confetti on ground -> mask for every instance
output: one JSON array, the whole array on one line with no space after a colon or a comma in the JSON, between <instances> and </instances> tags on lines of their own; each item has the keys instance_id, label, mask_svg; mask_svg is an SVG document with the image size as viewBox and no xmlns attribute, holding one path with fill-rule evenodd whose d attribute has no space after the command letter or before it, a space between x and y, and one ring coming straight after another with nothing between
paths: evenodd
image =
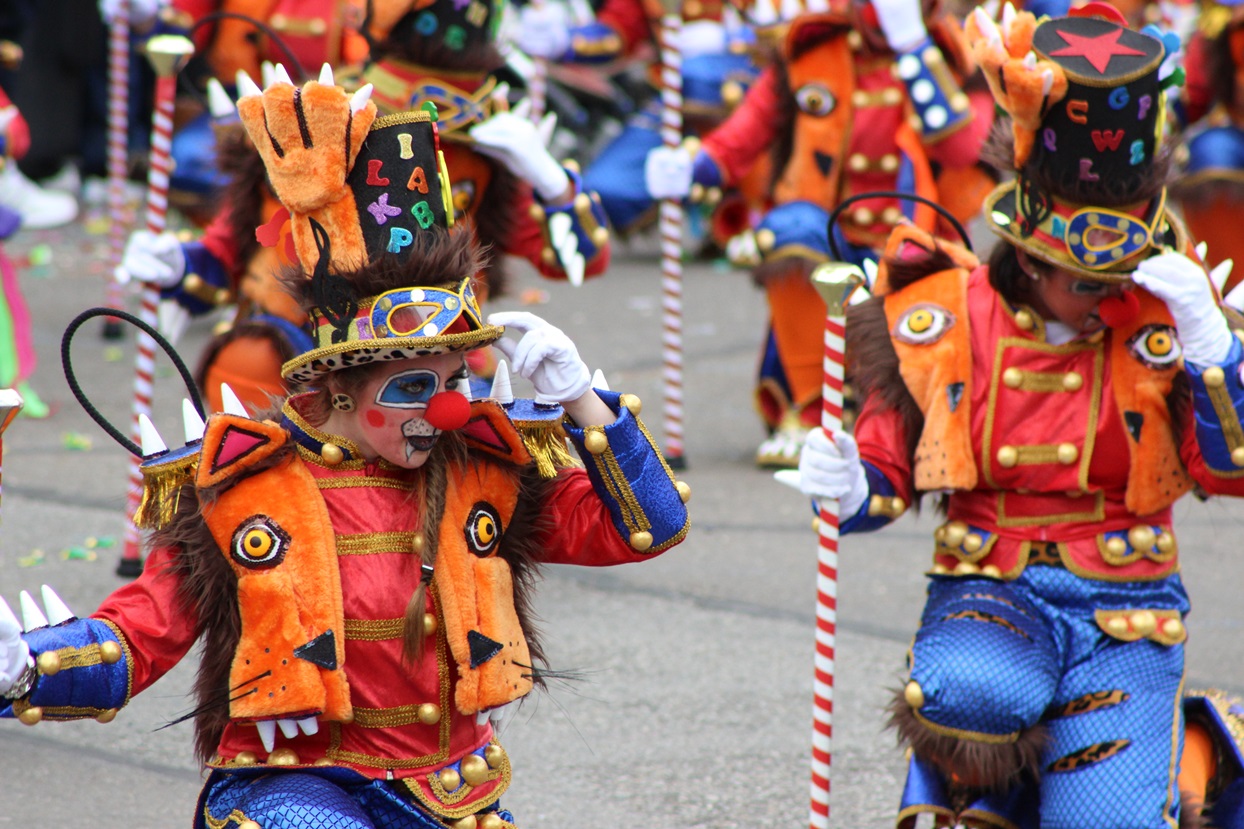
<instances>
[{"instance_id":1,"label":"confetti on ground","mask_svg":"<svg viewBox=\"0 0 1244 829\"><path fill-rule=\"evenodd\" d=\"M103 235L108 233L111 227L111 221L107 216L101 215L89 219L85 224L86 233L93 235Z\"/></svg>"},{"instance_id":2,"label":"confetti on ground","mask_svg":"<svg viewBox=\"0 0 1244 829\"><path fill-rule=\"evenodd\" d=\"M75 545L61 551L60 556L62 560L75 560L94 561L98 558L95 550L82 546Z\"/></svg>"},{"instance_id":3,"label":"confetti on ground","mask_svg":"<svg viewBox=\"0 0 1244 829\"><path fill-rule=\"evenodd\" d=\"M37 267L47 265L52 262L53 256L51 247L45 243L41 243L32 247L28 257L31 265Z\"/></svg>"},{"instance_id":4,"label":"confetti on ground","mask_svg":"<svg viewBox=\"0 0 1244 829\"><path fill-rule=\"evenodd\" d=\"M26 556L18 558L18 563L20 567L30 567L37 566L43 563L45 556L44 552L40 549L35 548Z\"/></svg>"},{"instance_id":5,"label":"confetti on ground","mask_svg":"<svg viewBox=\"0 0 1244 829\"><path fill-rule=\"evenodd\" d=\"M546 304L549 300L549 295L547 291L537 288L531 288L523 291L520 296L520 302L525 306Z\"/></svg>"},{"instance_id":6,"label":"confetti on ground","mask_svg":"<svg viewBox=\"0 0 1244 829\"><path fill-rule=\"evenodd\" d=\"M124 349L119 346L108 346L103 349L103 359L107 362L120 362L124 357Z\"/></svg>"},{"instance_id":7,"label":"confetti on ground","mask_svg":"<svg viewBox=\"0 0 1244 829\"><path fill-rule=\"evenodd\" d=\"M116 543L116 539L112 536L96 537L92 536L85 539L84 546L91 549L105 549L113 547Z\"/></svg>"},{"instance_id":8,"label":"confetti on ground","mask_svg":"<svg viewBox=\"0 0 1244 829\"><path fill-rule=\"evenodd\" d=\"M62 437L62 444L64 448L73 451L89 451L92 447L92 440L88 437L76 432L67 432Z\"/></svg>"}]
</instances>

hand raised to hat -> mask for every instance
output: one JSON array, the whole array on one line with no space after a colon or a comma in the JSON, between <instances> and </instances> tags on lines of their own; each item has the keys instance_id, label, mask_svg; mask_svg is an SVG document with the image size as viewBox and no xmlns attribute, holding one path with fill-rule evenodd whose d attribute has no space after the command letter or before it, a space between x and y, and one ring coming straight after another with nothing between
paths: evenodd
<instances>
[{"instance_id":1,"label":"hand raised to hat","mask_svg":"<svg viewBox=\"0 0 1244 829\"><path fill-rule=\"evenodd\" d=\"M929 35L924 20L921 0L872 0L872 5L875 11L880 27L888 45L896 52L903 52L917 45Z\"/></svg>"},{"instance_id":2,"label":"hand raised to hat","mask_svg":"<svg viewBox=\"0 0 1244 829\"><path fill-rule=\"evenodd\" d=\"M1233 339L1209 278L1203 266L1182 254L1169 251L1142 261L1132 276L1133 282L1144 288L1164 302L1173 317L1185 360L1201 366L1220 365L1226 361L1231 351Z\"/></svg>"},{"instance_id":3,"label":"hand raised to hat","mask_svg":"<svg viewBox=\"0 0 1244 829\"><path fill-rule=\"evenodd\" d=\"M518 341L502 338L494 344L510 361L513 371L531 381L538 395L547 402L562 403L576 399L586 393L591 387L591 377L587 366L580 357L573 342L563 331L536 315L526 312L499 312L488 315L489 325L505 326L507 333L516 332L519 336Z\"/></svg>"}]
</instances>

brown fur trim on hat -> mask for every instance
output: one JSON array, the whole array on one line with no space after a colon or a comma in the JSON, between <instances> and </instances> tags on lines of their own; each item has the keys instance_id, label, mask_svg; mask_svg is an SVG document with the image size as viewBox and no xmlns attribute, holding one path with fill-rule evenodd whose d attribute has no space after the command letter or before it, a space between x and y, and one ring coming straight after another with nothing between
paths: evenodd
<instances>
[{"instance_id":1,"label":"brown fur trim on hat","mask_svg":"<svg viewBox=\"0 0 1244 829\"><path fill-rule=\"evenodd\" d=\"M1047 734L1043 726L1037 725L1024 730L1014 742L1002 744L982 743L935 733L917 719L910 705L905 701L903 689L897 689L888 708L889 716L886 727L896 729L899 744L909 746L917 757L936 766L945 777L962 785L984 791L1002 792L1021 782L1040 779L1041 774L1041 752L1047 741Z\"/></svg>"}]
</instances>

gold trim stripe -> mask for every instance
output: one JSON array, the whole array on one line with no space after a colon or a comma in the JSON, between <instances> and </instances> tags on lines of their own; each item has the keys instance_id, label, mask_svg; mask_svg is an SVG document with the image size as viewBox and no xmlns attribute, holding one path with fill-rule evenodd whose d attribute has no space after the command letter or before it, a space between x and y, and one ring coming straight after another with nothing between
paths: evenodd
<instances>
[{"instance_id":1,"label":"gold trim stripe","mask_svg":"<svg viewBox=\"0 0 1244 829\"><path fill-rule=\"evenodd\" d=\"M353 707L354 717L352 724L362 728L388 728L415 725L427 725L418 720L418 710L421 704L410 704L401 706L378 708ZM442 712L442 718L446 715Z\"/></svg>"},{"instance_id":2,"label":"gold trim stripe","mask_svg":"<svg viewBox=\"0 0 1244 829\"><path fill-rule=\"evenodd\" d=\"M1244 445L1244 430L1241 426L1238 415L1231 399L1230 392L1226 384L1215 386L1211 386L1202 379L1221 426L1228 448L1232 452Z\"/></svg>"},{"instance_id":3,"label":"gold trim stripe","mask_svg":"<svg viewBox=\"0 0 1244 829\"><path fill-rule=\"evenodd\" d=\"M402 638L405 620L401 618L373 620L351 619L344 619L344 636L347 641L382 641L398 639Z\"/></svg>"},{"instance_id":4,"label":"gold trim stripe","mask_svg":"<svg viewBox=\"0 0 1244 829\"><path fill-rule=\"evenodd\" d=\"M913 708L912 713L919 722L931 731L942 736L948 736L973 742L997 745L1013 743L1017 741L1020 735L1018 731L1003 735L997 735L947 727L936 724L926 718Z\"/></svg>"},{"instance_id":5,"label":"gold trim stripe","mask_svg":"<svg viewBox=\"0 0 1244 829\"><path fill-rule=\"evenodd\" d=\"M417 488L413 482L397 480L392 478L375 476L358 476L354 477L326 478L317 478L316 482L319 490L330 490L352 488L387 488L413 492Z\"/></svg>"},{"instance_id":6,"label":"gold trim stripe","mask_svg":"<svg viewBox=\"0 0 1244 829\"><path fill-rule=\"evenodd\" d=\"M133 690L133 674L135 663L130 646L126 637L120 629L113 622L106 620L100 620L112 630L120 645L125 659L127 675L127 683L125 699L119 707L125 707L132 698Z\"/></svg>"},{"instance_id":7,"label":"gold trim stripe","mask_svg":"<svg viewBox=\"0 0 1244 829\"><path fill-rule=\"evenodd\" d=\"M1014 386L1015 390L1036 393L1068 393L1072 391L1065 386L1065 372L1041 372L1018 369L1021 375L1020 385Z\"/></svg>"},{"instance_id":8,"label":"gold trim stripe","mask_svg":"<svg viewBox=\"0 0 1244 829\"><path fill-rule=\"evenodd\" d=\"M377 532L350 534L336 534L335 539L338 556L349 555L361 555L391 553L414 554L414 540L418 533L397 531L393 532Z\"/></svg>"}]
</instances>

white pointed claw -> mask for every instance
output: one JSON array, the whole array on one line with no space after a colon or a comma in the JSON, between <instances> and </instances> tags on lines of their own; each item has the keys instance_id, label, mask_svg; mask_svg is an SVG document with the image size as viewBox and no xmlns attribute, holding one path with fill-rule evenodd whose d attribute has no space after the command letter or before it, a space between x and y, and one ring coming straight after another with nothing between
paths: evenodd
<instances>
[{"instance_id":1,"label":"white pointed claw","mask_svg":"<svg viewBox=\"0 0 1244 829\"><path fill-rule=\"evenodd\" d=\"M752 15L752 20L755 25L763 27L772 25L778 21L778 13L773 3L773 0L758 0L753 4Z\"/></svg>"},{"instance_id":2,"label":"white pointed claw","mask_svg":"<svg viewBox=\"0 0 1244 829\"><path fill-rule=\"evenodd\" d=\"M546 148L550 145L557 123L557 114L551 111L542 117L538 124L537 131L540 137L542 143Z\"/></svg>"},{"instance_id":3,"label":"white pointed claw","mask_svg":"<svg viewBox=\"0 0 1244 829\"><path fill-rule=\"evenodd\" d=\"M991 19L997 19L999 8L999 0L987 0L980 4L980 8L984 10Z\"/></svg>"},{"instance_id":4,"label":"white pointed claw","mask_svg":"<svg viewBox=\"0 0 1244 829\"><path fill-rule=\"evenodd\" d=\"M294 85L292 80L283 64L279 63L276 63L273 68L273 82Z\"/></svg>"},{"instance_id":5,"label":"white pointed claw","mask_svg":"<svg viewBox=\"0 0 1244 829\"><path fill-rule=\"evenodd\" d=\"M800 472L796 469L782 469L773 474L774 480L784 485L800 491Z\"/></svg>"},{"instance_id":6,"label":"white pointed claw","mask_svg":"<svg viewBox=\"0 0 1244 829\"><path fill-rule=\"evenodd\" d=\"M533 104L530 98L523 98L511 111L514 115L525 120L530 120Z\"/></svg>"},{"instance_id":7,"label":"white pointed claw","mask_svg":"<svg viewBox=\"0 0 1244 829\"><path fill-rule=\"evenodd\" d=\"M805 5L807 12L811 14L819 14L826 13L831 11L831 7L828 0L806 0Z\"/></svg>"},{"instance_id":8,"label":"white pointed claw","mask_svg":"<svg viewBox=\"0 0 1244 829\"><path fill-rule=\"evenodd\" d=\"M260 720L255 723L262 743L265 750L270 754L273 750L275 746L276 721L272 720Z\"/></svg>"},{"instance_id":9,"label":"white pointed claw","mask_svg":"<svg viewBox=\"0 0 1244 829\"><path fill-rule=\"evenodd\" d=\"M284 736L288 739L297 738L299 731L297 723L291 719L282 718L277 720L277 725Z\"/></svg>"},{"instance_id":10,"label":"white pointed claw","mask_svg":"<svg viewBox=\"0 0 1244 829\"><path fill-rule=\"evenodd\" d=\"M558 213L550 217L548 226L550 240L567 275L569 282L575 286L581 285L584 279L586 263L585 259L579 251L578 241L573 231L572 219L566 213Z\"/></svg>"},{"instance_id":11,"label":"white pointed claw","mask_svg":"<svg viewBox=\"0 0 1244 829\"><path fill-rule=\"evenodd\" d=\"M168 452L167 446L146 414L139 414L139 424L142 456L147 457Z\"/></svg>"},{"instance_id":12,"label":"white pointed claw","mask_svg":"<svg viewBox=\"0 0 1244 829\"><path fill-rule=\"evenodd\" d=\"M235 393L227 383L221 383L221 392L222 406L225 413L232 415L249 418L250 414Z\"/></svg>"},{"instance_id":13,"label":"white pointed claw","mask_svg":"<svg viewBox=\"0 0 1244 829\"><path fill-rule=\"evenodd\" d=\"M1016 11L1012 3L1008 0L1002 8L1001 27L1004 36L1009 37L1017 15Z\"/></svg>"},{"instance_id":14,"label":"white pointed claw","mask_svg":"<svg viewBox=\"0 0 1244 829\"><path fill-rule=\"evenodd\" d=\"M1221 292L1233 270L1233 259L1226 259L1210 270L1209 276L1219 292Z\"/></svg>"},{"instance_id":15,"label":"white pointed claw","mask_svg":"<svg viewBox=\"0 0 1244 829\"><path fill-rule=\"evenodd\" d=\"M1196 245L1194 249L1199 259L1203 262L1205 261L1207 255L1208 247L1207 242L1202 241Z\"/></svg>"},{"instance_id":16,"label":"white pointed claw","mask_svg":"<svg viewBox=\"0 0 1244 829\"><path fill-rule=\"evenodd\" d=\"M50 625L57 625L75 618L74 614L50 586L43 584L41 588L41 593L48 620Z\"/></svg>"},{"instance_id":17,"label":"white pointed claw","mask_svg":"<svg viewBox=\"0 0 1244 829\"><path fill-rule=\"evenodd\" d=\"M877 261L871 258L865 258L863 262L863 270L867 283L870 288L875 285L876 279L879 269Z\"/></svg>"},{"instance_id":18,"label":"white pointed claw","mask_svg":"<svg viewBox=\"0 0 1244 829\"><path fill-rule=\"evenodd\" d=\"M790 21L801 15L803 10L800 0L781 0L780 6L782 20Z\"/></svg>"},{"instance_id":19,"label":"white pointed claw","mask_svg":"<svg viewBox=\"0 0 1244 829\"><path fill-rule=\"evenodd\" d=\"M601 369L597 369L593 374L591 380L591 387L598 390L607 391L610 389L605 376Z\"/></svg>"},{"instance_id":20,"label":"white pointed claw","mask_svg":"<svg viewBox=\"0 0 1244 829\"><path fill-rule=\"evenodd\" d=\"M273 62L264 60L261 64L261 81L265 89L271 86L275 79L275 68Z\"/></svg>"},{"instance_id":21,"label":"white pointed claw","mask_svg":"<svg viewBox=\"0 0 1244 829\"><path fill-rule=\"evenodd\" d=\"M1036 53L1030 50L1023 59L1022 63L1025 68L1031 70L1035 70L1037 63L1037 58Z\"/></svg>"},{"instance_id":22,"label":"white pointed claw","mask_svg":"<svg viewBox=\"0 0 1244 829\"><path fill-rule=\"evenodd\" d=\"M19 596L22 614L23 630L28 631L48 626L48 621L40 608L29 592L22 590Z\"/></svg>"},{"instance_id":23,"label":"white pointed claw","mask_svg":"<svg viewBox=\"0 0 1244 829\"><path fill-rule=\"evenodd\" d=\"M314 735L318 733L319 727L317 717L308 717L303 719L297 720L297 724L303 733L309 735Z\"/></svg>"},{"instance_id":24,"label":"white pointed claw","mask_svg":"<svg viewBox=\"0 0 1244 829\"><path fill-rule=\"evenodd\" d=\"M207 94L209 107L212 117L218 120L233 115L236 111L235 104L219 80L213 77L207 80Z\"/></svg>"},{"instance_id":25,"label":"white pointed claw","mask_svg":"<svg viewBox=\"0 0 1244 829\"><path fill-rule=\"evenodd\" d=\"M494 375L489 397L504 405L508 405L514 403L510 373L506 360L499 360Z\"/></svg>"},{"instance_id":26,"label":"white pointed claw","mask_svg":"<svg viewBox=\"0 0 1244 829\"><path fill-rule=\"evenodd\" d=\"M509 102L508 96L511 89L510 85L506 82L500 82L492 91L491 96L495 104L508 108Z\"/></svg>"},{"instance_id":27,"label":"white pointed claw","mask_svg":"<svg viewBox=\"0 0 1244 829\"><path fill-rule=\"evenodd\" d=\"M1054 74L1052 69L1046 69L1041 72L1042 84L1042 93L1043 97L1049 94L1054 82Z\"/></svg>"},{"instance_id":28,"label":"white pointed claw","mask_svg":"<svg viewBox=\"0 0 1244 829\"><path fill-rule=\"evenodd\" d=\"M350 108L351 114L357 113L365 107L370 99L373 91L373 85L369 83L365 85L355 92L350 101Z\"/></svg>"},{"instance_id":29,"label":"white pointed claw","mask_svg":"<svg viewBox=\"0 0 1244 829\"><path fill-rule=\"evenodd\" d=\"M474 400L473 394L471 386L470 377L463 379L459 384L456 390L461 394L469 401Z\"/></svg>"},{"instance_id":30,"label":"white pointed claw","mask_svg":"<svg viewBox=\"0 0 1244 829\"><path fill-rule=\"evenodd\" d=\"M581 253L576 253L571 258L569 262L565 263L565 268L569 282L573 287L578 287L582 285L585 277L586 265L585 257Z\"/></svg>"},{"instance_id":31,"label":"white pointed claw","mask_svg":"<svg viewBox=\"0 0 1244 829\"><path fill-rule=\"evenodd\" d=\"M973 16L978 29L988 40L992 44L1000 44L1002 39L1000 30L990 15L984 11L980 6L973 10Z\"/></svg>"},{"instance_id":32,"label":"white pointed claw","mask_svg":"<svg viewBox=\"0 0 1244 829\"><path fill-rule=\"evenodd\" d=\"M236 83L239 94L239 99L251 96L262 95L262 90L245 71L240 69L237 74L236 79Z\"/></svg>"},{"instance_id":33,"label":"white pointed claw","mask_svg":"<svg viewBox=\"0 0 1244 829\"><path fill-rule=\"evenodd\" d=\"M571 14L574 25L579 26L586 25L594 21L596 14L587 0L570 0Z\"/></svg>"},{"instance_id":34,"label":"white pointed claw","mask_svg":"<svg viewBox=\"0 0 1244 829\"><path fill-rule=\"evenodd\" d=\"M190 400L183 398L182 410L185 441L187 444L202 438L206 427L204 421Z\"/></svg>"},{"instance_id":35,"label":"white pointed claw","mask_svg":"<svg viewBox=\"0 0 1244 829\"><path fill-rule=\"evenodd\" d=\"M173 300L166 299L160 301L157 307L157 328L171 344L176 344L189 326L190 320L190 312L179 303Z\"/></svg>"},{"instance_id":36,"label":"white pointed claw","mask_svg":"<svg viewBox=\"0 0 1244 829\"><path fill-rule=\"evenodd\" d=\"M335 80L332 68L330 64L325 62L322 67L318 81L320 85L329 86L335 86Z\"/></svg>"}]
</instances>

